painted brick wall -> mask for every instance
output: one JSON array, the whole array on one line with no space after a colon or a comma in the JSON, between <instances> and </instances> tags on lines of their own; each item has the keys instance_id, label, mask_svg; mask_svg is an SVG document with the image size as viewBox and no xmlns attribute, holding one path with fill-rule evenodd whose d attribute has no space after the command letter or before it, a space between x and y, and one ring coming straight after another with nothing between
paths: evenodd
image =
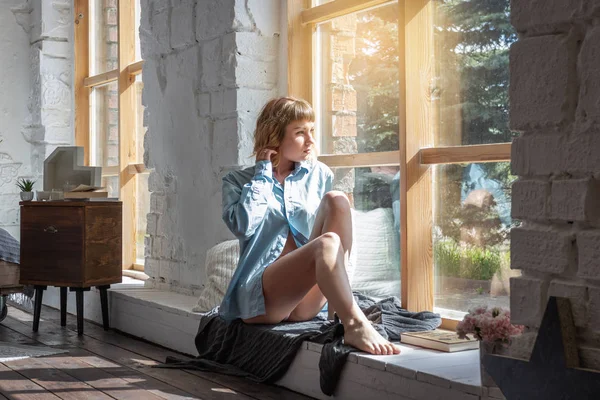
<instances>
[{"instance_id":1,"label":"painted brick wall","mask_svg":"<svg viewBox=\"0 0 600 400\"><path fill-rule=\"evenodd\" d=\"M519 177L513 188L513 216L522 221L522 227L512 230L511 259L512 268L521 269L524 276L511 279L511 311L514 322L529 325L531 331L512 346L513 355L528 356L549 294L571 298L575 321L580 336L579 347L584 366L600 369L600 218L600 29L595 22L600 15L600 2L580 0L512 0L512 22L520 35L520 40L512 46L510 56L511 85L510 90L511 127L523 134L513 142L512 169Z\"/></svg>"},{"instance_id":2,"label":"painted brick wall","mask_svg":"<svg viewBox=\"0 0 600 400\"><path fill-rule=\"evenodd\" d=\"M43 160L59 145L72 145L74 140L73 119L73 11L71 2L57 2L37 0L7 0L0 3L0 35L3 39L0 45L0 89L0 108L2 117L0 131L0 226L19 238L19 194L14 182L19 178L36 179L35 189L42 189Z\"/></svg>"},{"instance_id":3,"label":"painted brick wall","mask_svg":"<svg viewBox=\"0 0 600 400\"><path fill-rule=\"evenodd\" d=\"M279 37L281 2L274 0L143 0L140 31L142 56L145 61L143 72L144 89L143 102L145 109L144 123L148 128L144 144L146 166L154 169L149 178L151 202L147 228L145 270L150 277L146 285L196 295L204 282L204 263L207 249L231 236L221 219L221 177L230 169L254 163L250 157L255 121L260 108L268 99L277 95L279 70Z\"/></svg>"}]
</instances>

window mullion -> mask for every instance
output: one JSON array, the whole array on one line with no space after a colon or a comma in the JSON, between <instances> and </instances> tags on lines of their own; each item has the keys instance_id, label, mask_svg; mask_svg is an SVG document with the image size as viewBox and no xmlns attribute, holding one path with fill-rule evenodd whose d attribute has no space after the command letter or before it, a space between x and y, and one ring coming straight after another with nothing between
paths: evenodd
<instances>
[{"instance_id":1,"label":"window mullion","mask_svg":"<svg viewBox=\"0 0 600 400\"><path fill-rule=\"evenodd\" d=\"M99 86L118 80L119 76L119 69L115 69L101 74L87 77L84 80L84 86L88 88L93 88L91 87Z\"/></svg>"},{"instance_id":2,"label":"window mullion","mask_svg":"<svg viewBox=\"0 0 600 400\"><path fill-rule=\"evenodd\" d=\"M511 143L499 143L496 144L440 147L424 148L420 150L420 164L425 165L450 164L473 163L498 162L505 161L510 161L511 151Z\"/></svg>"},{"instance_id":3,"label":"window mullion","mask_svg":"<svg viewBox=\"0 0 600 400\"><path fill-rule=\"evenodd\" d=\"M406 197L401 206L407 208L403 210L401 219L406 225L401 235L404 242L402 265L403 276L402 283L403 307L411 311L433 310L434 281L432 228L433 202L432 168L419 162L419 153L422 149L433 145L433 129L431 116L433 111L432 99L427 90L432 78L433 52L433 0L412 0L405 2L404 13L404 22L405 64L406 98L411 100L405 102L406 128L404 175L401 180Z\"/></svg>"},{"instance_id":4,"label":"window mullion","mask_svg":"<svg viewBox=\"0 0 600 400\"><path fill-rule=\"evenodd\" d=\"M123 269L131 269L136 259L136 217L135 213L136 207L136 182L135 175L131 175L129 171L129 164L137 163L135 140L135 81L128 72L128 65L135 63L135 8L134 0L119 0L118 5L119 60L118 64L119 72L119 173L120 197L123 204Z\"/></svg>"},{"instance_id":5,"label":"window mullion","mask_svg":"<svg viewBox=\"0 0 600 400\"><path fill-rule=\"evenodd\" d=\"M392 0L335 0L321 5L305 9L301 14L301 21L303 25L312 24L316 24L334 19L338 17L357 12L388 3L392 3Z\"/></svg>"},{"instance_id":6,"label":"window mullion","mask_svg":"<svg viewBox=\"0 0 600 400\"><path fill-rule=\"evenodd\" d=\"M75 25L74 38L75 47L74 51L75 69L75 118L75 144L84 148L84 164L89 166L90 154L90 140L89 136L90 132L89 112L90 96L90 89L85 86L84 80L89 74L89 0L75 0L75 16L77 16Z\"/></svg>"}]
</instances>

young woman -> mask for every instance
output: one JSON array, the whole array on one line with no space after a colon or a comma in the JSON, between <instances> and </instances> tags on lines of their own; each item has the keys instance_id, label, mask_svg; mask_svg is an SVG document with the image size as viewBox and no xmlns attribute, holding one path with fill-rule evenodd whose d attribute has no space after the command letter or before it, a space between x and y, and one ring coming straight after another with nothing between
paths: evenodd
<instances>
[{"instance_id":1,"label":"young woman","mask_svg":"<svg viewBox=\"0 0 600 400\"><path fill-rule=\"evenodd\" d=\"M223 219L229 228L240 241L240 260L220 308L220 315L227 320L241 318L245 323L274 324L284 321L305 321L314 318L328 301L340 318L344 326L344 343L373 354L398 354L401 350L378 334L354 301L345 268L352 244L352 226L349 200L342 192L331 191L333 178L331 170L314 158L314 111L306 101L288 97L272 99L264 107L257 121L254 143L256 166L229 173L223 180Z\"/></svg>"}]
</instances>

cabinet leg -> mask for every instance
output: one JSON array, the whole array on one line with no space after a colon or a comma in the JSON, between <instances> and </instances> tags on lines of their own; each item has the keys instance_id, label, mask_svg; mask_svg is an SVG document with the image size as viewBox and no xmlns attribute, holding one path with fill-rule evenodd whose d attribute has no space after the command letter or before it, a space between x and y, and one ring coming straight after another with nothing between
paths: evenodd
<instances>
[{"instance_id":1,"label":"cabinet leg","mask_svg":"<svg viewBox=\"0 0 600 400\"><path fill-rule=\"evenodd\" d=\"M78 335L83 335L83 299L84 301L83 296L84 293L83 288L76 288L75 290L76 294L76 298L77 320L77 329Z\"/></svg>"},{"instance_id":2,"label":"cabinet leg","mask_svg":"<svg viewBox=\"0 0 600 400\"><path fill-rule=\"evenodd\" d=\"M76 299L77 321L77 327L78 335L83 335L84 307L84 297L83 295L85 291L89 291L90 287L83 288L81 287L72 287L68 290L76 292Z\"/></svg>"},{"instance_id":3,"label":"cabinet leg","mask_svg":"<svg viewBox=\"0 0 600 400\"><path fill-rule=\"evenodd\" d=\"M35 292L34 315L33 328L33 332L38 332L40 316L41 312L43 293L44 290L46 290L47 286L34 285Z\"/></svg>"},{"instance_id":4,"label":"cabinet leg","mask_svg":"<svg viewBox=\"0 0 600 400\"><path fill-rule=\"evenodd\" d=\"M110 287L110 285L106 285L102 286L99 286L98 288L100 292L101 305L103 325L104 330L109 330L109 321L108 302L108 298L107 291Z\"/></svg>"},{"instance_id":5,"label":"cabinet leg","mask_svg":"<svg viewBox=\"0 0 600 400\"><path fill-rule=\"evenodd\" d=\"M67 287L60 287L60 308L61 326L66 326L67 303Z\"/></svg>"}]
</instances>

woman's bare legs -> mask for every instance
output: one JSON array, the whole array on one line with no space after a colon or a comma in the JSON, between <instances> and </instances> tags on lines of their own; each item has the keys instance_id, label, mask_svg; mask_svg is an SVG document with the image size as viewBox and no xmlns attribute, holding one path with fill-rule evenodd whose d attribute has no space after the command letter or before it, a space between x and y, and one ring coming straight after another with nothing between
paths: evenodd
<instances>
[{"instance_id":1,"label":"woman's bare legs","mask_svg":"<svg viewBox=\"0 0 600 400\"><path fill-rule=\"evenodd\" d=\"M352 229L349 202L341 192L330 192L324 198L321 204L310 241L304 246L278 259L265 270L263 277L263 291L265 298L266 314L245 321L249 323L277 323L289 317L290 320L307 320L313 318L323 306L326 297L331 307L335 309L345 327L344 342L361 350L374 354L396 354L401 351L378 334L354 301L345 268L346 256L345 243L349 250L352 242Z\"/></svg>"}]
</instances>

